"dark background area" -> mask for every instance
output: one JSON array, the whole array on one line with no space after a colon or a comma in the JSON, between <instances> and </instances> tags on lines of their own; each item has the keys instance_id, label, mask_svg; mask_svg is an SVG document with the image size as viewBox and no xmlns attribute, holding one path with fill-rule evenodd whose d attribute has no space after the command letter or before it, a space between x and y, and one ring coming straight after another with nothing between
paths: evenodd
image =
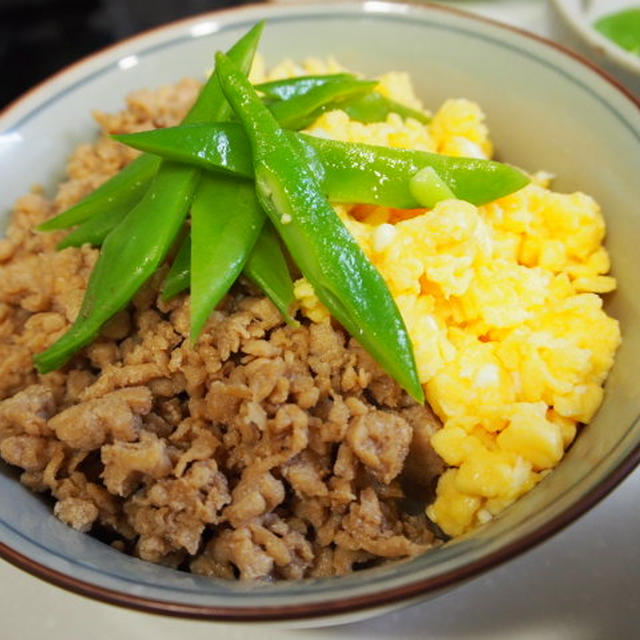
<instances>
[{"instance_id":1,"label":"dark background area","mask_svg":"<svg viewBox=\"0 0 640 640\"><path fill-rule=\"evenodd\" d=\"M71 63L110 44L144 30L184 17L229 6L245 4L247 0L0 0L0 109L42 80Z\"/></svg>"}]
</instances>

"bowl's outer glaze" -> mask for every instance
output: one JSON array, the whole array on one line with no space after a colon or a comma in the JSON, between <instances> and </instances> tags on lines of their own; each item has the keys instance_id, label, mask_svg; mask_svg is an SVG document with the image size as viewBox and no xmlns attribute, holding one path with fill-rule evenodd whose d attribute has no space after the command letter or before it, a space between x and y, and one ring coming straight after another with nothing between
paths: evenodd
<instances>
[{"instance_id":1,"label":"bowl's outer glaze","mask_svg":"<svg viewBox=\"0 0 640 640\"><path fill-rule=\"evenodd\" d=\"M0 553L7 559L52 582L99 599L166 614L244 620L308 618L384 608L447 588L528 548L572 521L613 488L640 459L640 390L635 380L640 358L640 305L634 282L640 271L640 253L637 249L640 193L640 108L629 95L583 63L537 39L458 12L433 7L367 2L362 4L258 6L204 15L144 34L89 58L35 89L0 115L0 211L5 221L14 200L36 182L52 190L74 145L94 138L97 130L90 117L91 110L116 111L131 90L173 82L186 75L199 76L211 66L213 52L227 47L258 19L268 19L261 49L270 64L283 58L333 55L345 65L370 76L392 69L409 70L424 104L436 107L446 97L465 96L483 105L500 158L531 170L545 169L558 175L557 190L583 189L600 200L609 225L608 244L620 288L609 300L610 311L622 322L624 341L607 385L606 399L595 421L580 436L561 466L534 490L488 526L422 557L338 579L259 585L225 582L177 572L128 557L67 527L53 517L46 503L16 482L17 474L5 465L0 466Z\"/></svg>"}]
</instances>

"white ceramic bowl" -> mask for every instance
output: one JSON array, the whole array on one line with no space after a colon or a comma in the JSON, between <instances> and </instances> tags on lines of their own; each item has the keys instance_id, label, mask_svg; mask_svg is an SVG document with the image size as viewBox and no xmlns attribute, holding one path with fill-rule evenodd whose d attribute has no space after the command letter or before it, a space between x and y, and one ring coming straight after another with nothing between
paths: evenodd
<instances>
[{"instance_id":1,"label":"white ceramic bowl","mask_svg":"<svg viewBox=\"0 0 640 640\"><path fill-rule=\"evenodd\" d=\"M632 74L640 81L640 57L623 49L602 34L593 27L594 22L603 16L634 7L638 8L640 4L635 0L551 0L558 12L574 32L601 60L606 61L620 69Z\"/></svg>"},{"instance_id":2,"label":"white ceramic bowl","mask_svg":"<svg viewBox=\"0 0 640 640\"><path fill-rule=\"evenodd\" d=\"M640 386L637 381L640 358L640 305L638 299L640 204L640 110L637 102L588 65L543 41L492 23L442 8L367 1L362 4L259 6L208 14L147 33L99 53L65 70L19 100L0 116L0 210L5 219L13 201L36 181L51 189L62 175L65 161L75 144L94 138L97 130L89 115L91 109L119 110L126 94L135 89L173 82L185 75L201 75L211 63L213 51L227 47L258 19L268 19L261 49L269 61L332 54L349 67L372 76L389 69L405 69L413 74L418 92L427 105L438 105L444 98L462 95L479 102L488 114L488 123L501 157L525 168L554 171L558 190L586 189L602 203L609 227L608 243L620 288L610 300L610 310L622 323L624 341L608 382L605 402L595 421L580 436L558 469L491 524L418 558L339 578L275 584L233 583L182 573L127 557L92 538L72 530L53 517L49 506L18 483L15 471L0 466L0 553L8 560L49 581L101 600L164 614L235 620L295 619L371 613L438 593L532 546L575 519L611 490L640 460Z\"/></svg>"}]
</instances>

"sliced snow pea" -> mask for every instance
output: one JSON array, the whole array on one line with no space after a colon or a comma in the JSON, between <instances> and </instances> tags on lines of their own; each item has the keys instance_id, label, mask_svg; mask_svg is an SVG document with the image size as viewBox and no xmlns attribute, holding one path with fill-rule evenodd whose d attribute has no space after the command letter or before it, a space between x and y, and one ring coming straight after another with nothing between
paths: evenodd
<instances>
[{"instance_id":1,"label":"sliced snow pea","mask_svg":"<svg viewBox=\"0 0 640 640\"><path fill-rule=\"evenodd\" d=\"M401 208L413 208L424 206L411 192L410 185L412 178L425 167L432 167L441 179L457 198L479 206L519 190L531 181L528 176L514 167L494 161L474 158L453 157L440 154L370 145L341 142L301 135L305 143L312 147L325 168L324 188L336 202L361 202Z\"/></svg>"},{"instance_id":2,"label":"sliced snow pea","mask_svg":"<svg viewBox=\"0 0 640 640\"><path fill-rule=\"evenodd\" d=\"M341 108L348 114L351 119L366 123L385 121L390 113L396 113L403 118L412 118L424 124L429 124L431 119L427 114L390 99L377 92L373 91L365 95L357 96L351 99L347 100Z\"/></svg>"},{"instance_id":3,"label":"sliced snow pea","mask_svg":"<svg viewBox=\"0 0 640 640\"><path fill-rule=\"evenodd\" d=\"M474 158L459 158L432 153L364 144L341 142L300 133L285 132L285 137L302 145L308 161L312 165L325 193L331 201L370 204L400 208L413 208L424 206L411 192L410 183L413 177L425 167L432 167L455 196L476 205L481 205L518 190L529 183L529 178L516 168L498 162ZM225 170L247 178L253 175L249 142L238 123L217 123L209 125L181 126L114 137L118 140L136 148L177 161L188 163L210 170Z\"/></svg>"},{"instance_id":4,"label":"sliced snow pea","mask_svg":"<svg viewBox=\"0 0 640 640\"><path fill-rule=\"evenodd\" d=\"M226 294L241 272L256 242L265 221L265 216L259 203L252 183L236 178L209 173L203 176L191 209L191 274L190 278L191 298L190 307L191 319L190 328L192 342L196 341L210 313Z\"/></svg>"},{"instance_id":5,"label":"sliced snow pea","mask_svg":"<svg viewBox=\"0 0 640 640\"><path fill-rule=\"evenodd\" d=\"M78 317L68 331L44 352L33 357L40 373L45 373L61 367L75 352L95 339L104 323L127 305L138 290L157 268L166 255L183 223L199 178L199 171L194 168L164 161L146 194L124 219L106 237L97 261L92 271Z\"/></svg>"},{"instance_id":6,"label":"sliced snow pea","mask_svg":"<svg viewBox=\"0 0 640 640\"><path fill-rule=\"evenodd\" d=\"M37 229L41 231L49 231L66 228L80 224L96 215L104 215L100 227L105 229L109 218L109 211L114 211L112 220L116 220L138 203L146 191L160 164L160 159L143 155L133 161L78 203L60 214L44 222ZM210 77L201 90L196 100L182 121L183 125L223 120L228 114L223 103L222 109L219 101L220 89L216 77ZM264 26L263 21L254 27L233 46L229 53L239 60L241 56L250 57L251 61ZM90 228L78 234L78 240L85 232L88 238L96 239L96 229ZM64 246L80 246L72 240L67 242ZM92 244L95 240L86 240Z\"/></svg>"},{"instance_id":7,"label":"sliced snow pea","mask_svg":"<svg viewBox=\"0 0 640 640\"><path fill-rule=\"evenodd\" d=\"M274 117L282 127L290 129L301 129L312 123L323 111L337 106L342 101L354 96L370 92L376 85L376 81L365 81L352 78L330 82L313 87L308 92L283 100L272 103L268 107Z\"/></svg>"},{"instance_id":8,"label":"sliced snow pea","mask_svg":"<svg viewBox=\"0 0 640 640\"><path fill-rule=\"evenodd\" d=\"M292 307L295 300L292 281L288 266L277 236L270 222L266 219L262 230L244 266L243 274L257 286L267 295L289 324L297 324L291 313ZM163 288L163 298L167 300L190 287L191 271L191 235L189 232L183 241L175 258ZM213 255L210 260L215 260L220 269L225 269L227 265L222 265Z\"/></svg>"},{"instance_id":9,"label":"sliced snow pea","mask_svg":"<svg viewBox=\"0 0 640 640\"><path fill-rule=\"evenodd\" d=\"M286 260L281 247L279 239L270 221L266 220L261 233L245 265L243 273L248 278L266 294L278 309L288 324L297 324L292 315L292 309L295 299L292 280Z\"/></svg>"},{"instance_id":10,"label":"sliced snow pea","mask_svg":"<svg viewBox=\"0 0 640 640\"><path fill-rule=\"evenodd\" d=\"M81 220L74 216L70 216L73 208L48 222L54 225L42 230L49 230L81 223L79 227L62 240L58 247L60 249L71 246L79 246L87 242L96 246L100 245L108 233L126 214L141 196L140 187L133 188L133 184L142 186L142 194L149 185L142 180L137 179L138 169L134 167L135 171L129 169L130 165L124 169L126 180L118 177L122 172L113 178L113 194L110 189L95 197L89 196L88 199L96 205L90 217ZM341 99L368 91L375 83L361 81L348 74L343 74L345 78L308 88L306 93L293 96L286 101L279 102L270 107L275 116L283 126L291 128L300 128L315 119L318 113ZM191 112L184 119L184 123L195 122L200 119L192 117ZM88 212L84 199L78 206L80 211ZM136 162L150 156L141 156ZM222 147L215 150L223 153ZM235 173L233 165L230 170ZM107 201L103 200L106 194Z\"/></svg>"},{"instance_id":11,"label":"sliced snow pea","mask_svg":"<svg viewBox=\"0 0 640 640\"><path fill-rule=\"evenodd\" d=\"M364 94L344 99L341 103L333 105L347 112L351 119L366 123L385 121L390 112L396 113L404 118L411 117L424 124L428 124L432 120L427 114L390 99L375 91L371 91ZM355 80L356 76L346 73L301 76L258 84L254 86L268 98L274 100L287 100L307 93L316 87L347 80Z\"/></svg>"},{"instance_id":12,"label":"sliced snow pea","mask_svg":"<svg viewBox=\"0 0 640 640\"><path fill-rule=\"evenodd\" d=\"M127 212L141 199L148 187L160 164L160 159L153 156L143 155L135 159L116 174L75 205L41 224L36 228L40 231L50 231L67 228L82 223L96 215L102 214L109 211Z\"/></svg>"},{"instance_id":13,"label":"sliced snow pea","mask_svg":"<svg viewBox=\"0 0 640 640\"><path fill-rule=\"evenodd\" d=\"M418 401L425 400L418 376L411 343L402 317L382 277L365 255L330 205L306 160L304 150L298 140L287 135L263 104L241 70L225 54L217 53L216 70L226 97L246 131L251 145L258 198L296 263L313 286L317 295L334 316L369 352L392 377Z\"/></svg>"},{"instance_id":14,"label":"sliced snow pea","mask_svg":"<svg viewBox=\"0 0 640 640\"><path fill-rule=\"evenodd\" d=\"M269 107L281 124L287 128L300 129L310 124L324 111L333 107L343 108L352 119L367 122L384 121L391 111L405 117L412 117L426 124L431 120L424 114L387 98L372 90L376 81L364 81L349 73L337 74L302 76L255 85L267 98L276 99ZM99 246L108 231L141 199L159 165L159 158L143 155L136 159L78 203L37 227L41 231L51 231L81 224L96 216L101 216L101 221L91 224L66 238L59 245L60 249L70 246L80 246L84 241ZM196 123L209 120L199 115L210 101L208 91L195 104L183 120L183 124Z\"/></svg>"},{"instance_id":15,"label":"sliced snow pea","mask_svg":"<svg viewBox=\"0 0 640 640\"><path fill-rule=\"evenodd\" d=\"M185 236L172 263L168 274L163 286L162 295L163 300L168 300L185 290L189 288L190 282L191 240L190 230Z\"/></svg>"},{"instance_id":16,"label":"sliced snow pea","mask_svg":"<svg viewBox=\"0 0 640 640\"><path fill-rule=\"evenodd\" d=\"M54 370L65 364L74 353L96 338L103 324L128 304L133 296L164 260L184 222L200 178L200 169L163 161L142 199L106 237L97 261L92 271L78 317L68 331L44 352L33 357L36 367L43 373ZM212 74L189 114L190 121L206 119L219 120L228 116L231 110L220 88L217 76ZM229 54L243 69L248 70L254 55L263 26L261 22L253 28L230 49Z\"/></svg>"},{"instance_id":17,"label":"sliced snow pea","mask_svg":"<svg viewBox=\"0 0 640 640\"><path fill-rule=\"evenodd\" d=\"M422 206L432 208L440 201L455 198L454 194L448 186L433 168L428 165L416 173L409 182L409 188L411 193Z\"/></svg>"},{"instance_id":18,"label":"sliced snow pea","mask_svg":"<svg viewBox=\"0 0 640 640\"><path fill-rule=\"evenodd\" d=\"M132 207L125 208L120 206L96 212L93 216L86 220L74 229L59 242L56 247L59 250L69 247L79 247L86 243L96 246L100 246L108 234L116 225L122 221Z\"/></svg>"},{"instance_id":19,"label":"sliced snow pea","mask_svg":"<svg viewBox=\"0 0 640 640\"><path fill-rule=\"evenodd\" d=\"M349 80L355 80L357 77L349 73L335 73L337 74L315 75L306 75L255 84L255 88L268 98L275 100L287 100L307 93L312 89L333 82Z\"/></svg>"}]
</instances>

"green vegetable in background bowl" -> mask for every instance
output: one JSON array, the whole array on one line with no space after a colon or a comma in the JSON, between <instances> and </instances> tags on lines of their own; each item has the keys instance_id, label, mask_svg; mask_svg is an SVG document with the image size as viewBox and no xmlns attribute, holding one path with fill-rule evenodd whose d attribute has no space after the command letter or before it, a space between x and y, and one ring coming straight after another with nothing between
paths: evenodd
<instances>
[{"instance_id":1,"label":"green vegetable in background bowl","mask_svg":"<svg viewBox=\"0 0 640 640\"><path fill-rule=\"evenodd\" d=\"M640 56L640 6L603 16L594 22L594 28L622 48L630 52Z\"/></svg>"}]
</instances>

